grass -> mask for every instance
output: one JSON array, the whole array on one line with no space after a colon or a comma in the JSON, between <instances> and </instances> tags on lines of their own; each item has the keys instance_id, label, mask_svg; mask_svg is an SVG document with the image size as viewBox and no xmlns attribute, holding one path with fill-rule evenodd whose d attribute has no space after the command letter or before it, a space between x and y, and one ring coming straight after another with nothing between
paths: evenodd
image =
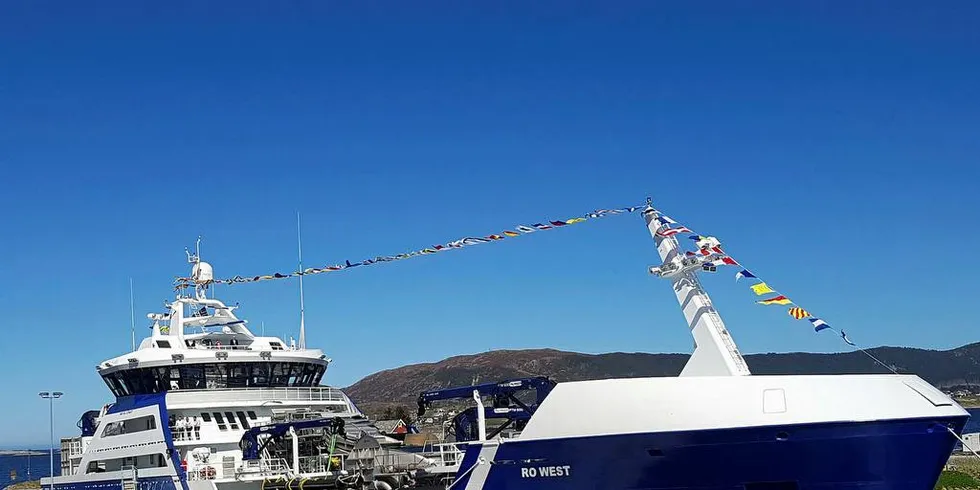
<instances>
[{"instance_id":1,"label":"grass","mask_svg":"<svg viewBox=\"0 0 980 490\"><path fill-rule=\"evenodd\" d=\"M980 490L980 461L972 455L965 455L955 454L948 460L947 470L943 472L935 488L940 489L944 488L949 489L973 489Z\"/></svg>"},{"instance_id":2,"label":"grass","mask_svg":"<svg viewBox=\"0 0 980 490\"><path fill-rule=\"evenodd\" d=\"M976 489L980 488L980 481L968 474L961 471L953 470L945 471L941 474L940 478L935 487L937 490L948 489Z\"/></svg>"}]
</instances>

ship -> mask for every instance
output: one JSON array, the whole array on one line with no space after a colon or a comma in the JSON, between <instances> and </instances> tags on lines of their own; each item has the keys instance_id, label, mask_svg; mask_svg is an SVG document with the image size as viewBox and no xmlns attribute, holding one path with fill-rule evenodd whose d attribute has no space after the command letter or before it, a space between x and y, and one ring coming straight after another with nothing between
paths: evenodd
<instances>
[{"instance_id":1,"label":"ship","mask_svg":"<svg viewBox=\"0 0 980 490\"><path fill-rule=\"evenodd\" d=\"M414 445L383 435L340 389L321 385L330 360L320 351L272 337L255 336L225 303L207 296L214 270L192 255L194 291L179 294L165 313L152 314L152 335L134 352L100 363L97 370L117 400L81 419L82 436L62 440L62 476L43 480L55 490L199 490L440 489L495 490L551 489L886 490L925 490L933 488L970 415L955 401L918 376L907 374L822 375L753 375L698 277L716 270L714 253L687 253L660 212L649 201L641 212L662 263L647 270L672 289L694 341L694 351L679 376L615 379L555 383L545 378L529 378L420 392L419 415L437 400L469 400L473 406L454 417L452 440ZM535 391L533 398L518 396L525 391Z\"/></svg>"}]
</instances>

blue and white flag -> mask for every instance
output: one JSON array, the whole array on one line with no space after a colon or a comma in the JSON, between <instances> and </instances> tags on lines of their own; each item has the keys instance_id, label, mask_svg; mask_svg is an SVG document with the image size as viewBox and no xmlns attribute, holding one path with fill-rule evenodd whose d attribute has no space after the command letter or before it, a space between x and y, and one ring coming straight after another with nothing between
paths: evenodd
<instances>
[{"instance_id":1,"label":"blue and white flag","mask_svg":"<svg viewBox=\"0 0 980 490\"><path fill-rule=\"evenodd\" d=\"M856 346L855 344L848 339L844 331L842 329L841 334L842 338L847 344L852 346Z\"/></svg>"},{"instance_id":2,"label":"blue and white flag","mask_svg":"<svg viewBox=\"0 0 980 490\"><path fill-rule=\"evenodd\" d=\"M822 320L818 318L807 318L814 326L815 332L819 332L824 329L828 329L831 327L827 323Z\"/></svg>"},{"instance_id":3,"label":"blue and white flag","mask_svg":"<svg viewBox=\"0 0 980 490\"><path fill-rule=\"evenodd\" d=\"M657 219L661 224L665 225L676 224L677 222L669 217L665 215L660 215Z\"/></svg>"},{"instance_id":4,"label":"blue and white flag","mask_svg":"<svg viewBox=\"0 0 980 490\"><path fill-rule=\"evenodd\" d=\"M743 278L756 278L756 276L744 268L743 270L742 270L735 274L736 282L740 279Z\"/></svg>"}]
</instances>

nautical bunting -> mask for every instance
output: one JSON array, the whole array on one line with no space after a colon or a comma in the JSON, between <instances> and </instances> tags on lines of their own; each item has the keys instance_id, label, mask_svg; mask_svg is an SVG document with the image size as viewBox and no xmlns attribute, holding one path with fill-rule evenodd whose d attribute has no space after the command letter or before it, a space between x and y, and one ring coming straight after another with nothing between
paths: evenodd
<instances>
[{"instance_id":1,"label":"nautical bunting","mask_svg":"<svg viewBox=\"0 0 980 490\"><path fill-rule=\"evenodd\" d=\"M688 238L696 242L697 252L685 251L686 257L695 257L699 254L708 258L715 253L723 257L705 263L711 266L728 265L740 265L734 258L724 255L716 239L712 237L699 234L679 224L674 220L658 212L659 216L655 220L663 227L669 228L657 234L663 236L672 236L682 232L692 233ZM788 309L788 314L797 320L806 319L813 325L815 332L830 330L839 334L842 340L847 344L856 348L878 364L895 374L899 374L893 367L883 362L868 351L858 346L848 338L843 330L836 330L823 320L812 316L808 311L798 306L783 294L756 302L763 305L795 305ZM758 281L749 287L758 295L779 293L747 269L742 267L735 275L736 282L743 278L755 279ZM669 229L670 224L678 227ZM714 270L713 266L708 270Z\"/></svg>"},{"instance_id":2,"label":"nautical bunting","mask_svg":"<svg viewBox=\"0 0 980 490\"><path fill-rule=\"evenodd\" d=\"M601 209L584 215L562 220L550 220L529 225L519 225L510 230L503 231L499 234L492 234L482 237L468 237L406 253L388 256L381 256L356 262L346 260L343 264L326 266L318 268L308 268L290 273L280 273L251 276L236 276L231 278L214 280L207 283L226 284L237 284L318 274L348 269L360 266L396 261L426 255L436 254L448 250L455 249L502 240L508 237L515 237L541 231L554 229L582 222L607 216L634 212L643 208L643 206L632 206L624 208L608 209ZM175 290L194 286L194 281L190 278L182 277L175 280ZM683 227L678 229L673 233L691 233ZM665 219L667 223L677 223L667 217L660 217Z\"/></svg>"},{"instance_id":3,"label":"nautical bunting","mask_svg":"<svg viewBox=\"0 0 980 490\"><path fill-rule=\"evenodd\" d=\"M783 305L792 304L791 300L785 296L780 295L775 297L759 301L757 301L758 304L767 305Z\"/></svg>"},{"instance_id":4,"label":"nautical bunting","mask_svg":"<svg viewBox=\"0 0 980 490\"><path fill-rule=\"evenodd\" d=\"M809 318L808 320L813 324L815 332L819 332L822 330L831 328L827 323L822 320L818 318Z\"/></svg>"},{"instance_id":5,"label":"nautical bunting","mask_svg":"<svg viewBox=\"0 0 980 490\"><path fill-rule=\"evenodd\" d=\"M670 237L676 235L680 233L689 233L692 231L686 227L680 226L682 227L672 229L668 229L656 232L657 234L665 237Z\"/></svg>"},{"instance_id":6,"label":"nautical bunting","mask_svg":"<svg viewBox=\"0 0 980 490\"><path fill-rule=\"evenodd\" d=\"M797 307L793 307L788 310L789 315L798 320L806 318L810 316L809 312L808 312L802 308Z\"/></svg>"},{"instance_id":7,"label":"nautical bunting","mask_svg":"<svg viewBox=\"0 0 980 490\"><path fill-rule=\"evenodd\" d=\"M786 296L780 294L766 282L761 280L746 268L742 268L735 275L736 282L744 278L751 279L756 279L756 283L750 285L750 289L758 296L774 293L778 295L755 302L762 305L795 305L788 309L788 314L798 320L805 319L811 322L815 332L830 330L839 333L843 341L849 345L856 347L885 368L895 372L891 367L883 363L870 353L854 344L843 331L839 331L833 328L820 318L812 317L811 313L803 308L798 306ZM721 256L705 263L711 266L730 265L741 265L733 258L724 254L720 246L715 238L697 233L663 214L659 214L656 220L661 226L668 228L656 233L661 236L668 237L682 233L690 233L688 238L696 243L697 252L685 251L686 257L694 257L698 255L709 257L716 254ZM676 225L675 229L669 226Z\"/></svg>"}]
</instances>

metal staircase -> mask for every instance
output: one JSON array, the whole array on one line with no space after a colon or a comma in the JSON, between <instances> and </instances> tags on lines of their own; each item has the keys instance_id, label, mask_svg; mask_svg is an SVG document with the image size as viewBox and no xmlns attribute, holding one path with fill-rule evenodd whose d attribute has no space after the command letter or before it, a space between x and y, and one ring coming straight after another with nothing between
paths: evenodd
<instances>
[{"instance_id":1,"label":"metal staircase","mask_svg":"<svg viewBox=\"0 0 980 490\"><path fill-rule=\"evenodd\" d=\"M121 486L122 490L137 490L138 484L138 478L136 466L124 466L121 470Z\"/></svg>"}]
</instances>

